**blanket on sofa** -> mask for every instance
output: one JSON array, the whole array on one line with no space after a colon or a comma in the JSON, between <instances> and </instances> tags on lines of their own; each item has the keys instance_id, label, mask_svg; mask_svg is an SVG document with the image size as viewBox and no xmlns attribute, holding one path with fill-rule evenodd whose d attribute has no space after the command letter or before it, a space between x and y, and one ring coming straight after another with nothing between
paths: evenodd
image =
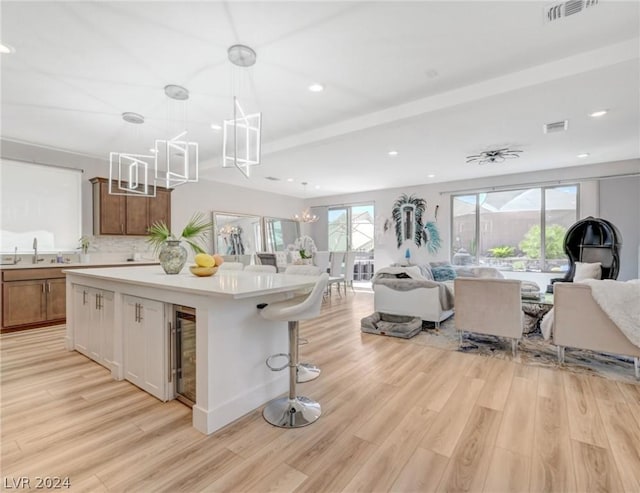
<instances>
[{"instance_id":1,"label":"blanket on sofa","mask_svg":"<svg viewBox=\"0 0 640 493\"><path fill-rule=\"evenodd\" d=\"M579 282L590 285L593 298L607 315L634 345L640 347L640 280L636 279L624 282L612 280L603 280L587 279ZM553 328L553 309L543 317L540 326L544 339L550 339Z\"/></svg>"},{"instance_id":2,"label":"blanket on sofa","mask_svg":"<svg viewBox=\"0 0 640 493\"><path fill-rule=\"evenodd\" d=\"M636 279L628 281L602 280L586 279L580 282L590 285L592 292L592 296L601 308L633 344L640 347L640 279Z\"/></svg>"},{"instance_id":3,"label":"blanket on sofa","mask_svg":"<svg viewBox=\"0 0 640 493\"><path fill-rule=\"evenodd\" d=\"M407 291L420 288L438 288L439 298L442 309L449 310L453 308L454 304L454 298L453 291L449 283L435 281L427 279L421 275L418 267L386 267L378 270L375 274L372 283L375 291L375 285L382 285L397 291Z\"/></svg>"}]
</instances>

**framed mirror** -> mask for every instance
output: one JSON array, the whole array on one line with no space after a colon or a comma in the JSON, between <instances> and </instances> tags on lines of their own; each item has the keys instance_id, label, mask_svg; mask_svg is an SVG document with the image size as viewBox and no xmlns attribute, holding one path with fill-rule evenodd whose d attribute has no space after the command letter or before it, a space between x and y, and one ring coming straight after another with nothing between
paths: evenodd
<instances>
[{"instance_id":1,"label":"framed mirror","mask_svg":"<svg viewBox=\"0 0 640 493\"><path fill-rule=\"evenodd\" d=\"M294 243L300 236L300 226L299 222L289 219L282 218L264 217L264 224L265 251L271 253L279 251L285 251L288 245Z\"/></svg>"},{"instance_id":2,"label":"framed mirror","mask_svg":"<svg viewBox=\"0 0 640 493\"><path fill-rule=\"evenodd\" d=\"M258 251L262 250L262 240L261 217L236 213L220 212L213 212L212 216L213 232L213 245L214 253L227 256L239 256L243 255L250 256Z\"/></svg>"}]
</instances>

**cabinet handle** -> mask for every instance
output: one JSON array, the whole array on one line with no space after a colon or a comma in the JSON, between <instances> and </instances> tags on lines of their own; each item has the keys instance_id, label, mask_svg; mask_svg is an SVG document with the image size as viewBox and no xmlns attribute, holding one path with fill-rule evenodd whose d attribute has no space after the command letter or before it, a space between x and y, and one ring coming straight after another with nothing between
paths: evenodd
<instances>
[{"instance_id":1,"label":"cabinet handle","mask_svg":"<svg viewBox=\"0 0 640 493\"><path fill-rule=\"evenodd\" d=\"M42 287L42 293L46 293L45 292L46 287L45 289L45 283L43 280Z\"/></svg>"},{"instance_id":2,"label":"cabinet handle","mask_svg":"<svg viewBox=\"0 0 640 493\"><path fill-rule=\"evenodd\" d=\"M139 304L139 314L138 316L139 320L137 321L142 322L143 318L142 313L143 315L143 305L141 304Z\"/></svg>"},{"instance_id":3,"label":"cabinet handle","mask_svg":"<svg viewBox=\"0 0 640 493\"><path fill-rule=\"evenodd\" d=\"M101 310L103 306L102 303L102 294L98 294L96 295L98 304L98 310Z\"/></svg>"},{"instance_id":4,"label":"cabinet handle","mask_svg":"<svg viewBox=\"0 0 640 493\"><path fill-rule=\"evenodd\" d=\"M139 311L138 313L139 308L139 304L137 303L135 303L135 313L134 318L135 322L139 322Z\"/></svg>"},{"instance_id":5,"label":"cabinet handle","mask_svg":"<svg viewBox=\"0 0 640 493\"><path fill-rule=\"evenodd\" d=\"M98 295L96 292L95 297L95 309L97 310L99 308L98 303Z\"/></svg>"},{"instance_id":6,"label":"cabinet handle","mask_svg":"<svg viewBox=\"0 0 640 493\"><path fill-rule=\"evenodd\" d=\"M47 289L48 293L51 293L51 286L50 282L47 281Z\"/></svg>"},{"instance_id":7,"label":"cabinet handle","mask_svg":"<svg viewBox=\"0 0 640 493\"><path fill-rule=\"evenodd\" d=\"M173 332L172 328L172 324L173 323L169 322L168 327L168 347L169 345L168 351L169 355L168 370L168 382L172 382L173 363L174 359L173 354L172 334Z\"/></svg>"},{"instance_id":8,"label":"cabinet handle","mask_svg":"<svg viewBox=\"0 0 640 493\"><path fill-rule=\"evenodd\" d=\"M125 234L124 233L124 224L121 224L121 233Z\"/></svg>"},{"instance_id":9,"label":"cabinet handle","mask_svg":"<svg viewBox=\"0 0 640 493\"><path fill-rule=\"evenodd\" d=\"M86 290L83 290L83 305L86 305L87 303L87 294Z\"/></svg>"}]
</instances>

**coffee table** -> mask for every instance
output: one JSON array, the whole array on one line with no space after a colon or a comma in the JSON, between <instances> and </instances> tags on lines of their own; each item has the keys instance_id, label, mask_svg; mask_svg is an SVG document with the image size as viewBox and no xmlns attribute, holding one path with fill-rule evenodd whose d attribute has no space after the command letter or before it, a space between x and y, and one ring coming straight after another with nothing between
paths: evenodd
<instances>
[{"instance_id":1,"label":"coffee table","mask_svg":"<svg viewBox=\"0 0 640 493\"><path fill-rule=\"evenodd\" d=\"M522 309L524 313L523 328L523 334L530 334L540 330L540 322L546 313L550 311L553 306L553 294L542 292L537 299L527 298L522 298Z\"/></svg>"}]
</instances>

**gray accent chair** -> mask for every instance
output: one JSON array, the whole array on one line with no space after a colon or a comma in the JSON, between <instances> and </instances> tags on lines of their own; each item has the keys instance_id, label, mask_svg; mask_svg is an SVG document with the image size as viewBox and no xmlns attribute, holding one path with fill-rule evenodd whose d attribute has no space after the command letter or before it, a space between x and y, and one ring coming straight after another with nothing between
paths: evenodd
<instances>
[{"instance_id":1,"label":"gray accent chair","mask_svg":"<svg viewBox=\"0 0 640 493\"><path fill-rule=\"evenodd\" d=\"M635 376L640 380L640 348L631 343L627 337L599 306L592 295L590 286L579 283L556 283L554 287L554 316L553 341L558 347L558 358L560 363L564 363L564 355L565 347L576 348L628 356L634 359Z\"/></svg>"},{"instance_id":2,"label":"gray accent chair","mask_svg":"<svg viewBox=\"0 0 640 493\"><path fill-rule=\"evenodd\" d=\"M512 355L515 356L518 340L522 337L523 325L523 317L521 295L521 282L517 280L507 279L477 278L456 278L454 282L455 300L455 315L454 319L456 328L459 332L460 344L462 344L464 331L480 333L512 339Z\"/></svg>"}]
</instances>

